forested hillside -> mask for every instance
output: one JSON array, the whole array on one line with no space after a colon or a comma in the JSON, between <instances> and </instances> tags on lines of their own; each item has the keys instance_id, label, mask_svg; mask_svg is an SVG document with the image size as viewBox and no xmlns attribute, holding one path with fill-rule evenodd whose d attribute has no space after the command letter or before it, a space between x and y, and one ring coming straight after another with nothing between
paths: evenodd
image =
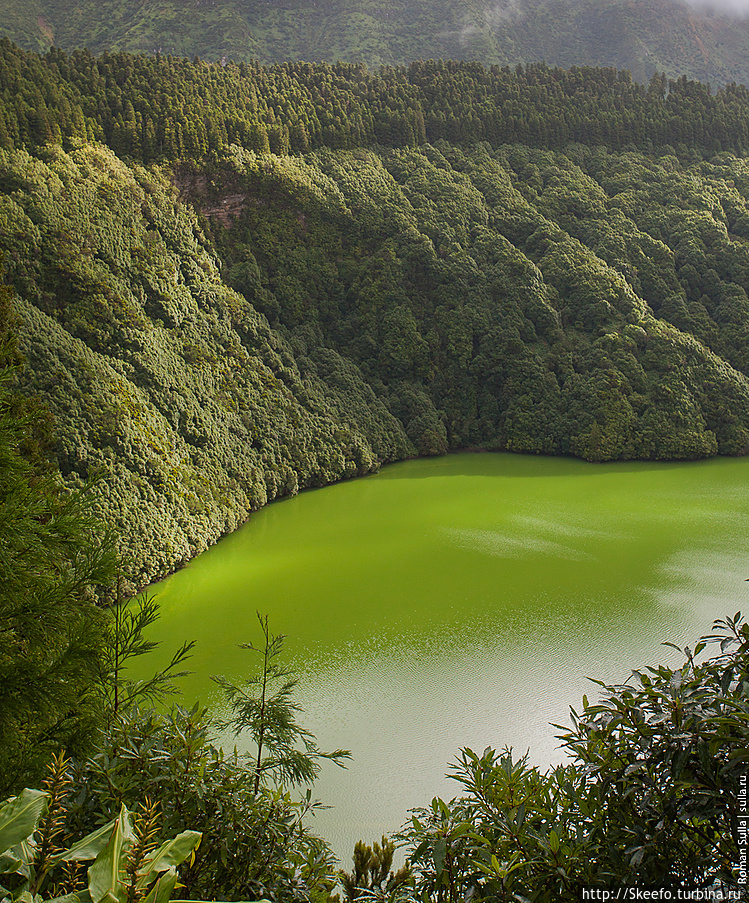
<instances>
[{"instance_id":1,"label":"forested hillside","mask_svg":"<svg viewBox=\"0 0 749 903\"><path fill-rule=\"evenodd\" d=\"M235 208L213 213L215 239L225 263L226 278L305 352L319 342L351 357L387 400L421 455L471 446L574 455L597 461L621 458L681 458L744 453L748 448L749 248L741 234L747 227L745 201L735 183L747 188L745 164L731 158L683 169L673 157L659 161L574 147L564 154L507 146L495 151L483 145L467 151L441 144L417 150L312 154L299 160L245 156L209 171L210 178L230 191ZM178 171L183 190L198 206L210 211L212 202Z\"/></svg>"},{"instance_id":2,"label":"forested hillside","mask_svg":"<svg viewBox=\"0 0 749 903\"><path fill-rule=\"evenodd\" d=\"M380 462L408 455L410 447L400 426L364 383L354 367L331 351L325 357L322 370L332 383L326 386L310 359L303 378L287 344L242 296L224 286L194 216L174 199L165 178L127 167L105 148L88 146L68 154L54 147L35 158L24 152L0 152L0 245L6 253L6 272L16 293L17 334L26 365L20 379L25 391L45 399L54 416L56 462L72 486L103 471L98 512L116 529L127 576L140 586L184 563L274 497L373 470Z\"/></svg>"},{"instance_id":3,"label":"forested hillside","mask_svg":"<svg viewBox=\"0 0 749 903\"><path fill-rule=\"evenodd\" d=\"M425 62L373 71L360 64L209 64L171 56L22 51L3 38L0 42L0 747L0 802L1 892L16 900L168 900L177 886L183 898L336 902L339 878L345 899L577 900L592 890L617 885L737 888L742 838L735 819L747 748L746 688L749 629L739 614L718 622L679 669L648 667L576 714L562 739L571 760L544 775L508 754L462 752L452 769L463 796L413 812L401 835L410 865L391 875L393 844L356 845L354 873L339 873L327 844L311 833L312 793L295 798L286 788L313 782L320 760L348 758L346 749L325 752L298 721L292 672L275 662L283 643L259 614L262 641L243 645L262 664L240 685L215 677L228 702L229 721L199 707L160 709L193 645L186 642L154 676L132 679L128 664L154 647L146 633L159 613L153 599L129 600L132 591L180 566L273 499L376 470L383 462L465 448L577 456L592 462L749 454L749 90L655 76L646 87L614 68L484 67L477 63ZM164 18L164 1L98 7L102 41L124 27L136 40L141 12ZM229 3L211 5L193 22L177 0L169 5L189 38L199 20L209 42L223 40L205 22L238 28ZM46 42L55 38L48 0L8 5L6 29L34 18ZM58 0L72 28L90 16L89 0ZM211 738L243 735L252 754L226 753ZM262 6L283 32L294 10ZM696 663L705 642L720 642L720 656ZM494 11L498 23L523 18L509 7ZM79 860L93 860L85 887Z\"/></svg>"},{"instance_id":4,"label":"forested hillside","mask_svg":"<svg viewBox=\"0 0 749 903\"><path fill-rule=\"evenodd\" d=\"M435 0L291 0L277 4L259 0L225 0L209 3L198 0L4 0L0 31L25 48L43 52L54 46L67 51L86 47L96 54L107 51L199 57L215 62L223 59L269 63L295 60L364 63L369 66L404 65L418 59L461 59L502 66L545 61L554 66L586 65L626 69L645 83L656 70L675 78L684 75L718 86L735 82L749 84L749 20L724 4L688 3L683 0Z\"/></svg>"},{"instance_id":5,"label":"forested hillside","mask_svg":"<svg viewBox=\"0 0 749 903\"><path fill-rule=\"evenodd\" d=\"M571 142L685 155L749 152L749 89L734 85L713 93L707 85L681 78L673 82L658 74L646 86L633 82L628 72L593 68L551 69L542 63L514 70L460 62L416 62L407 67L369 72L363 65L287 63L266 67L257 64L213 65L176 58L106 54L95 59L89 52L28 54L0 38L0 147L34 147L65 138L105 141L118 155L148 163L201 158L234 144L256 152L301 153L318 148L343 149L374 145L405 147L444 139L454 144L517 143L546 148L562 148Z\"/></svg>"},{"instance_id":6,"label":"forested hillside","mask_svg":"<svg viewBox=\"0 0 749 903\"><path fill-rule=\"evenodd\" d=\"M0 250L15 297L16 330L26 363L17 380L20 391L46 399L54 418L54 458L71 486L102 470L98 510L119 532L126 577L139 586L186 561L271 498L375 469L381 462L464 447L576 455L591 460L692 458L749 451L749 165L746 160L749 94L742 88L712 94L699 83L654 79L647 89L614 70L486 70L475 64L423 64L375 73L351 65L215 66L166 58L23 53L4 41L0 45Z\"/></svg>"}]
</instances>

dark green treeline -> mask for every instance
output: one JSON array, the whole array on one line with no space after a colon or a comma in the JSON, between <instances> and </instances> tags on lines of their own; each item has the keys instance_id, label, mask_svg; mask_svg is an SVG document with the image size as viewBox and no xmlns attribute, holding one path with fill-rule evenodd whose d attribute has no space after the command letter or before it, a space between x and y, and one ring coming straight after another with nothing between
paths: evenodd
<instances>
[{"instance_id":1,"label":"dark green treeline","mask_svg":"<svg viewBox=\"0 0 749 903\"><path fill-rule=\"evenodd\" d=\"M726 151L741 153L749 149L749 90L733 84L713 94L708 86L682 78L673 82L655 75L647 87L632 81L629 73L603 68L550 69L543 64L486 69L478 63L431 61L371 72L361 65L293 62L268 66L242 63L223 66L177 58L105 54L96 58L83 50L67 55L54 49L43 57L21 51L4 38L0 42L0 147L36 146L65 137L104 141L119 155L147 163L186 157L199 159L232 143L257 152L300 153L320 147L345 148L376 144L395 148L443 140L461 144L483 141L560 148L570 142L649 151L669 145L680 152L696 148L711 153Z\"/></svg>"}]
</instances>

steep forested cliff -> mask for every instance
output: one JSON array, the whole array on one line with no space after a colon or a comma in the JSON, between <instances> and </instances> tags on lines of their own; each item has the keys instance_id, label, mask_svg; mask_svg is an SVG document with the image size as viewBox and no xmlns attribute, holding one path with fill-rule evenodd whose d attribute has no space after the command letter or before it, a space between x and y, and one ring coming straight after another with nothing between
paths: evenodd
<instances>
[{"instance_id":1,"label":"steep forested cliff","mask_svg":"<svg viewBox=\"0 0 749 903\"><path fill-rule=\"evenodd\" d=\"M6 252L6 272L16 292L17 333L27 364L19 379L25 391L43 396L54 415L57 463L73 485L103 470L100 506L104 519L119 529L123 559L130 576L140 585L184 562L247 518L249 512L279 495L371 470L381 462L408 454L409 445L399 424L364 384L356 369L331 351L326 360L326 375L346 381L346 405L337 386L326 387L311 364L303 378L285 342L243 297L222 284L215 262L190 211L176 201L164 176L126 167L104 148L87 146L68 154L55 147L35 158L22 151L0 153L0 241ZM356 418L357 405L367 412Z\"/></svg>"},{"instance_id":2,"label":"steep forested cliff","mask_svg":"<svg viewBox=\"0 0 749 903\"><path fill-rule=\"evenodd\" d=\"M0 48L0 249L15 297L16 330L26 363L17 380L19 391L45 398L55 419L55 462L72 485L101 470L98 509L118 529L127 577L139 586L190 558L272 498L374 469L400 457L477 447L585 457L589 460L691 458L749 451L749 165L742 155L749 121L749 95L738 89L714 95L696 83L654 81L647 90L613 71L528 69L514 73L460 64L432 64L372 74L360 67L224 67L167 59L23 54L6 42Z\"/></svg>"},{"instance_id":3,"label":"steep forested cliff","mask_svg":"<svg viewBox=\"0 0 749 903\"><path fill-rule=\"evenodd\" d=\"M466 151L444 144L413 150L314 154L295 160L246 155L211 170L212 178L233 193L234 211L218 210L185 181L185 191L211 215L227 278L306 354L319 342L348 356L385 398L421 455L470 446L578 456L598 461L621 458L684 458L746 452L748 445L749 246L741 236L748 222L741 190L747 171L742 161L727 159L684 168L672 157L657 161L576 147L563 154L506 146L494 151L484 145Z\"/></svg>"}]
</instances>

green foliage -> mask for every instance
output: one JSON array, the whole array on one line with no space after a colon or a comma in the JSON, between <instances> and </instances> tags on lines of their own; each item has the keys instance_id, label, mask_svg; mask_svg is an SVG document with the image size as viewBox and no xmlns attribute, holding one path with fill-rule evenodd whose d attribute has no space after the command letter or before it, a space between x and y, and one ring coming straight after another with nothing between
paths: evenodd
<instances>
[{"instance_id":1,"label":"green foliage","mask_svg":"<svg viewBox=\"0 0 749 903\"><path fill-rule=\"evenodd\" d=\"M134 819L124 804L115 819L65 849L58 846L65 805L65 761L60 758L53 763L49 792L26 789L0 806L0 873L9 887L0 886L4 902L38 903L52 899L59 903L168 903L177 883L176 867L193 854L201 839L201 833L187 830L159 845L153 842L155 816L155 807L149 805L141 817ZM93 860L88 870L87 888L80 888L69 864ZM54 888L58 895L42 894L45 886ZM60 881L55 883L53 877L56 871Z\"/></svg>"},{"instance_id":2,"label":"green foliage","mask_svg":"<svg viewBox=\"0 0 749 903\"><path fill-rule=\"evenodd\" d=\"M414 0L326 0L284 7L257 2L227 2L195 9L185 0L153 0L146 6L134 6L121 0L30 0L5 0L2 32L29 49L43 51L54 45L69 50L86 47L96 52L119 50L148 54L162 53L204 60L268 61L313 60L364 62L371 66L405 64L415 59L477 59L486 65L507 66L543 60L569 68L585 60L603 66L617 65L644 82L658 69L673 77L682 73L715 84L747 81L747 22L738 13L723 15L713 8L689 7L667 0L630 6L615 2L602 4L587 0L525 0L521 9L512 5L488 6L479 0ZM656 76L649 92L655 100L665 95L663 82Z\"/></svg>"},{"instance_id":3,"label":"green foliage","mask_svg":"<svg viewBox=\"0 0 749 903\"><path fill-rule=\"evenodd\" d=\"M35 893L43 884L56 888L55 893L77 892L82 903L89 899L80 895L80 875L61 865L73 857L61 854L56 838L90 835L92 840L76 843L77 858L94 858L111 837L117 846L99 860L93 874L104 901L110 891L120 903L143 903L152 890L157 898L148 903L164 903L174 888L175 874L163 875L155 891L151 884L158 864L178 865L175 855L192 842L180 879L184 895L192 899L254 899L262 897L307 903L328 901L334 882L334 860L328 846L308 830L306 818L318 806L309 792L300 800L258 778L253 762L245 755L224 752L213 738L226 727L197 704L189 711L179 706L164 712L163 700L173 691L172 681L189 648L178 648L169 666L149 679L134 682L124 677L128 664L155 647L143 635L158 613L152 600L145 597L109 614L102 669L94 688L103 702L102 716L88 753L69 761L57 756L44 788L51 800L33 854ZM42 793L27 790L19 799L30 801L30 810L45 805ZM314 738L296 724L297 734L314 746ZM159 700L161 712L139 705ZM121 828L118 841L111 833L117 818ZM131 824L124 810L141 811ZM275 734L270 726L267 733L272 746ZM105 838L98 848L91 846L96 838ZM199 849L193 842L203 835Z\"/></svg>"},{"instance_id":4,"label":"green foliage","mask_svg":"<svg viewBox=\"0 0 749 903\"><path fill-rule=\"evenodd\" d=\"M332 752L323 752L318 746L313 735L296 721L300 708L291 698L298 681L291 671L277 661L282 651L284 636L270 634L267 615L263 617L258 611L257 615L263 637L262 645L241 644L240 648L259 653L262 660L262 667L259 673L246 679L243 685L238 685L224 677L213 677L225 694L232 715L228 724L236 736L248 732L256 750L253 760L254 770L254 792L258 794L261 781L271 777L280 783L312 784L319 773L321 759L328 759L345 768L342 759L350 758L350 751L340 749Z\"/></svg>"},{"instance_id":5,"label":"green foliage","mask_svg":"<svg viewBox=\"0 0 749 903\"><path fill-rule=\"evenodd\" d=\"M661 161L571 147L566 155L507 146L495 152L483 144L468 152L443 143L418 150L313 154L287 165L283 179L274 175L271 195L262 158L247 157L210 169L213 184L248 196L229 227L214 225L217 244L230 267L239 254L252 259L264 287L247 295L292 336L292 344L313 361L312 349L331 346L354 361L400 421L419 454L438 454L453 448L478 447L576 455L596 461L636 458L686 458L742 451L749 436L743 414L747 389L745 370L736 354L731 361L739 372L730 375L714 356L726 349L724 328L716 325L697 342L653 315L665 316L659 297L683 293L671 246L681 239L683 198L712 193L711 221L719 226L718 198L728 206L734 190L710 163L684 169L670 157ZM636 161L647 161L653 187L648 208L629 217L621 216L622 183L643 178ZM305 303L303 318L287 287L296 272L319 272L326 270L326 290ZM332 182L330 208L299 200L317 168ZM741 271L744 245L729 238L714 246L735 274ZM734 274L710 255L716 277L710 291L740 293ZM664 205L658 223L673 222L673 233L660 228L655 239L650 214ZM211 209L204 194L188 194L204 211ZM724 388L713 395L717 378ZM596 198L585 205L574 198Z\"/></svg>"},{"instance_id":6,"label":"green foliage","mask_svg":"<svg viewBox=\"0 0 749 903\"><path fill-rule=\"evenodd\" d=\"M392 868L395 845L388 837L383 835L381 844L376 842L371 847L360 841L356 843L353 858L354 869L352 873L342 871L340 875L346 901L367 900L396 901L400 899L407 899L413 884L411 870L407 865L394 872Z\"/></svg>"},{"instance_id":7,"label":"green foliage","mask_svg":"<svg viewBox=\"0 0 749 903\"><path fill-rule=\"evenodd\" d=\"M168 714L140 711L135 700L164 692L163 672L143 685L120 681L120 696L104 693L110 704L92 754L72 762L56 756L42 791L26 789L0 808L0 874L5 874L0 890L6 902L35 903L53 897L57 903L168 903L177 885L176 866L190 858L182 873L180 886L191 899L259 897L307 902L328 900L334 884L332 855L324 842L310 834L304 819L316 806L309 793L297 802L284 790L258 786L255 770L235 753L227 755L210 741L212 732L220 727L197 705L190 712L178 707ZM152 614L152 606L146 599L126 619L114 617L109 637L119 642L119 660L122 664L148 650L142 632ZM76 863L94 859L85 883ZM61 846L60 839L86 835L68 849ZM133 819L129 811L145 796L147 802ZM106 673L103 678L110 683L118 675ZM187 827L188 823L201 827L199 832ZM313 741L301 728L298 732Z\"/></svg>"},{"instance_id":8,"label":"green foliage","mask_svg":"<svg viewBox=\"0 0 749 903\"><path fill-rule=\"evenodd\" d=\"M21 456L20 447L29 427L10 406L5 370L0 385L0 636L0 785L5 793L39 777L40 770L60 747L79 752L90 744L90 733L100 710L92 684L98 671L102 653L104 616L91 595L92 588L111 579L113 558L111 534L92 513L91 489L66 492L55 474L37 468Z\"/></svg>"},{"instance_id":9,"label":"green foliage","mask_svg":"<svg viewBox=\"0 0 749 903\"><path fill-rule=\"evenodd\" d=\"M120 712L138 705L163 701L165 697L177 693L174 681L190 672L176 670L189 657L195 645L194 641L186 642L175 651L168 665L148 678L134 679L126 677L128 662L152 651L158 646L158 642L146 640L144 633L159 617L159 610L154 598L145 595L124 604L119 598L111 608L106 631L102 667L97 682L97 689L101 692L106 717L116 718Z\"/></svg>"},{"instance_id":10,"label":"green foliage","mask_svg":"<svg viewBox=\"0 0 749 903\"><path fill-rule=\"evenodd\" d=\"M158 174L129 169L105 149L88 147L69 155L53 148L41 158L0 152L0 168L7 178L21 179L25 189L0 199L0 247L8 247L8 278L18 294L18 344L28 363L20 378L25 392L44 396L56 420L55 458L69 486L77 487L96 469L106 474L106 488L96 491L95 509L118 533L125 595L185 562L268 501L303 488L377 470L379 462L407 455L408 442L399 425L382 404L370 403L371 392L353 367L346 391L347 408L338 389L329 390L317 371L303 377L285 340L272 330L247 300L224 286L195 217L176 202L169 184ZM361 430L348 411L365 408Z\"/></svg>"},{"instance_id":11,"label":"green foliage","mask_svg":"<svg viewBox=\"0 0 749 903\"><path fill-rule=\"evenodd\" d=\"M573 726L560 737L571 757L569 763L545 774L507 753L462 751L451 775L462 785L465 795L448 803L436 798L429 809L417 810L403 837L408 843L419 892L437 900L477 899L550 901L579 899L582 887L609 887L613 884L665 884L693 887L738 887L739 829L737 818L740 784L745 768L749 721L746 693L749 658L749 629L739 615L715 623L716 633L702 640L678 670L662 666L634 672L630 681L620 686L604 686L600 703L583 702L583 712L572 712ZM707 642L720 642L721 654L702 663L695 660Z\"/></svg>"},{"instance_id":12,"label":"green foliage","mask_svg":"<svg viewBox=\"0 0 749 903\"><path fill-rule=\"evenodd\" d=\"M277 899L296 901L326 900L333 886L333 858L327 845L311 833L305 821L316 805L309 794L298 801L287 790L260 785L256 793L254 769L235 752L226 754L213 738L220 728L206 710L197 705L189 710L177 706L165 714L133 708L121 710L102 733L96 753L75 763L71 776L76 795L75 804L69 811L65 829L74 836L90 831L115 816L123 804L132 809L146 795L159 802L160 837L167 838L190 827L203 833L203 842L180 874L181 895L190 899Z\"/></svg>"},{"instance_id":13,"label":"green foliage","mask_svg":"<svg viewBox=\"0 0 749 903\"><path fill-rule=\"evenodd\" d=\"M43 57L21 51L4 38L0 40L0 148L39 148L51 143L71 145L92 140L104 141L118 156L148 164L161 161L206 160L234 145L252 153L284 155L325 148L338 150L377 146L400 148L444 141L465 146L484 140L496 147L508 142L558 150L573 141L595 148L678 151L685 156L746 151L749 147L749 94L743 85L730 84L713 93L708 85L681 77L667 82L668 92L654 92L617 69L574 65L580 60L569 60L569 71L538 62L511 68L431 59L370 73L361 63L313 64L289 61L266 67L253 63L208 64L170 56L130 56L120 52L97 57L77 49L69 56L54 48Z\"/></svg>"}]
</instances>

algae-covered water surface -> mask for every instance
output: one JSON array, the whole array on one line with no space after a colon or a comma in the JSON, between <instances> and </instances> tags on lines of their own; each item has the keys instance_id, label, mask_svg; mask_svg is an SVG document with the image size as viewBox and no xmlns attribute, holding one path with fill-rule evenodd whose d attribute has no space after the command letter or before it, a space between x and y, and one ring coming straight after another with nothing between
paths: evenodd
<instances>
[{"instance_id":1,"label":"algae-covered water surface","mask_svg":"<svg viewBox=\"0 0 749 903\"><path fill-rule=\"evenodd\" d=\"M621 682L633 667L679 660L662 642L692 643L717 617L747 608L749 459L718 459L693 463L592 465L573 460L482 453L407 462L385 468L375 476L315 490L264 508L246 525L155 588L163 615L152 633L166 652L185 639L197 639L192 675L182 683L187 698L221 703L210 675L223 674L237 680L259 663L237 644L260 639L256 611L268 614L272 632L286 634L286 658L302 676L296 698L305 711L301 722L316 735L322 748L351 748L353 760L346 771L328 765L316 786L316 795L332 807L316 817L316 827L345 859L360 836L369 842L399 827L411 806L427 805L433 795L454 796L460 788L443 776L460 747L512 746L541 765L562 760L550 722L565 723L569 707L597 690L585 677Z\"/></svg>"}]
</instances>

